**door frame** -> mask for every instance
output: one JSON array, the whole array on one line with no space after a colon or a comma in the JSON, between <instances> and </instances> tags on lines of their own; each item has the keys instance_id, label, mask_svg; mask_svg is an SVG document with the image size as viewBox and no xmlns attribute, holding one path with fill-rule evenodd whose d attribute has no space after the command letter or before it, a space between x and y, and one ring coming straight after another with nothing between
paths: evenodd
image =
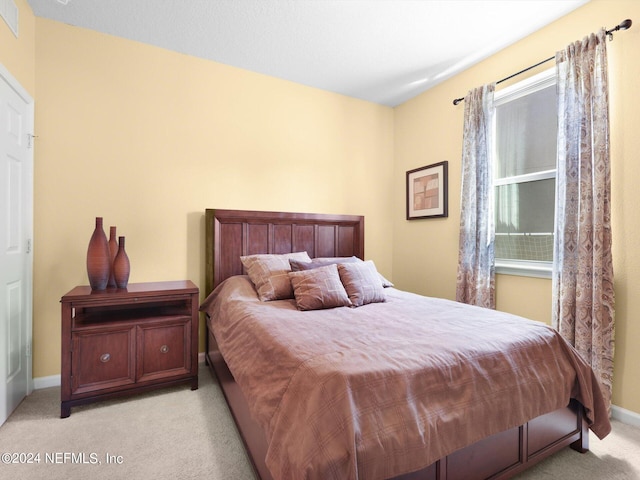
<instances>
[{"instance_id":1,"label":"door frame","mask_svg":"<svg viewBox=\"0 0 640 480\"><path fill-rule=\"evenodd\" d=\"M0 81L5 81L26 104L26 126L24 134L27 135L28 149L28 159L29 168L27 173L30 190L25 199L23 215L27 229L24 236L30 243L27 259L27 269L25 281L26 287L26 310L27 360L26 370L27 378L27 396L33 392L33 352L32 348L33 338L33 259L34 243L33 238L34 198L34 115L35 105L32 97L2 63L0 63Z\"/></svg>"}]
</instances>

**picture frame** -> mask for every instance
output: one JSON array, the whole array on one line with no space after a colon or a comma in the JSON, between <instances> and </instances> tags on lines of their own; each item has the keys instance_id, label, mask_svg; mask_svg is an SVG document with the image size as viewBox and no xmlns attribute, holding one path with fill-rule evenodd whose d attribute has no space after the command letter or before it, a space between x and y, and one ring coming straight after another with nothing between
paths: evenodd
<instances>
[{"instance_id":1,"label":"picture frame","mask_svg":"<svg viewBox=\"0 0 640 480\"><path fill-rule=\"evenodd\" d=\"M444 161L411 170L406 172L406 219L409 220L429 218L437 218L448 217L448 161Z\"/></svg>"}]
</instances>

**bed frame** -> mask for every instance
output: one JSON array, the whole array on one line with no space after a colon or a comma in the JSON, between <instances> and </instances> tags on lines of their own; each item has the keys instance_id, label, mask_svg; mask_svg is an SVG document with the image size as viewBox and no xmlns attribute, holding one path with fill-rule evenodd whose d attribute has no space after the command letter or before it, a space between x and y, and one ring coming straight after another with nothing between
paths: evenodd
<instances>
[{"instance_id":1,"label":"bed frame","mask_svg":"<svg viewBox=\"0 0 640 480\"><path fill-rule=\"evenodd\" d=\"M206 209L206 291L207 295L228 276L242 274L241 255L264 253L288 253L296 251L307 251L311 257L356 256L364 260L364 217L360 216ZM588 429L582 405L573 399L567 407L532 419L525 424L488 437L451 454L420 471L400 476L395 480L441 480L508 479L567 446L583 453L588 451ZM206 361L221 387L257 476L261 480L273 480L265 462L268 443L262 428L251 418L247 403L220 353L214 336L207 326L206 349Z\"/></svg>"}]
</instances>

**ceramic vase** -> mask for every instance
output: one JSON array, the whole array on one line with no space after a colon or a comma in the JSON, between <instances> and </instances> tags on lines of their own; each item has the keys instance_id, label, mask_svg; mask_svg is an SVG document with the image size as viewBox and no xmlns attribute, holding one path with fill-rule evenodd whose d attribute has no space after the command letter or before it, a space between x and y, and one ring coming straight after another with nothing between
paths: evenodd
<instances>
[{"instance_id":1,"label":"ceramic vase","mask_svg":"<svg viewBox=\"0 0 640 480\"><path fill-rule=\"evenodd\" d=\"M103 229L103 217L96 217L95 228L90 240L87 251L87 271L90 285L93 290L104 290L108 284L110 272L110 253L107 238Z\"/></svg>"},{"instance_id":2,"label":"ceramic vase","mask_svg":"<svg viewBox=\"0 0 640 480\"><path fill-rule=\"evenodd\" d=\"M109 247L110 255L110 273L108 282L107 287L115 287L116 285L113 270L113 263L117 254L118 250L118 242L116 234L116 226L110 226L110 234L108 243Z\"/></svg>"},{"instance_id":3,"label":"ceramic vase","mask_svg":"<svg viewBox=\"0 0 640 480\"><path fill-rule=\"evenodd\" d=\"M114 260L113 266L114 278L117 288L126 288L127 286L130 273L130 264L129 259L125 250L125 237L120 235L118 245L118 252Z\"/></svg>"}]
</instances>

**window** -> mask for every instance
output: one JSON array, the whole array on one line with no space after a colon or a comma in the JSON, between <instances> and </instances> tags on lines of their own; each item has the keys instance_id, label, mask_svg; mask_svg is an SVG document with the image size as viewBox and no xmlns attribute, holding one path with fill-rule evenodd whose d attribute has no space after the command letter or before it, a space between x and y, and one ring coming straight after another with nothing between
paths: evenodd
<instances>
[{"instance_id":1,"label":"window","mask_svg":"<svg viewBox=\"0 0 640 480\"><path fill-rule=\"evenodd\" d=\"M538 75L496 93L494 98L495 110L494 136L495 160L494 170L495 180L495 252L497 272L523 275L550 276L553 258L557 135L557 103L555 70L551 69Z\"/></svg>"}]
</instances>

